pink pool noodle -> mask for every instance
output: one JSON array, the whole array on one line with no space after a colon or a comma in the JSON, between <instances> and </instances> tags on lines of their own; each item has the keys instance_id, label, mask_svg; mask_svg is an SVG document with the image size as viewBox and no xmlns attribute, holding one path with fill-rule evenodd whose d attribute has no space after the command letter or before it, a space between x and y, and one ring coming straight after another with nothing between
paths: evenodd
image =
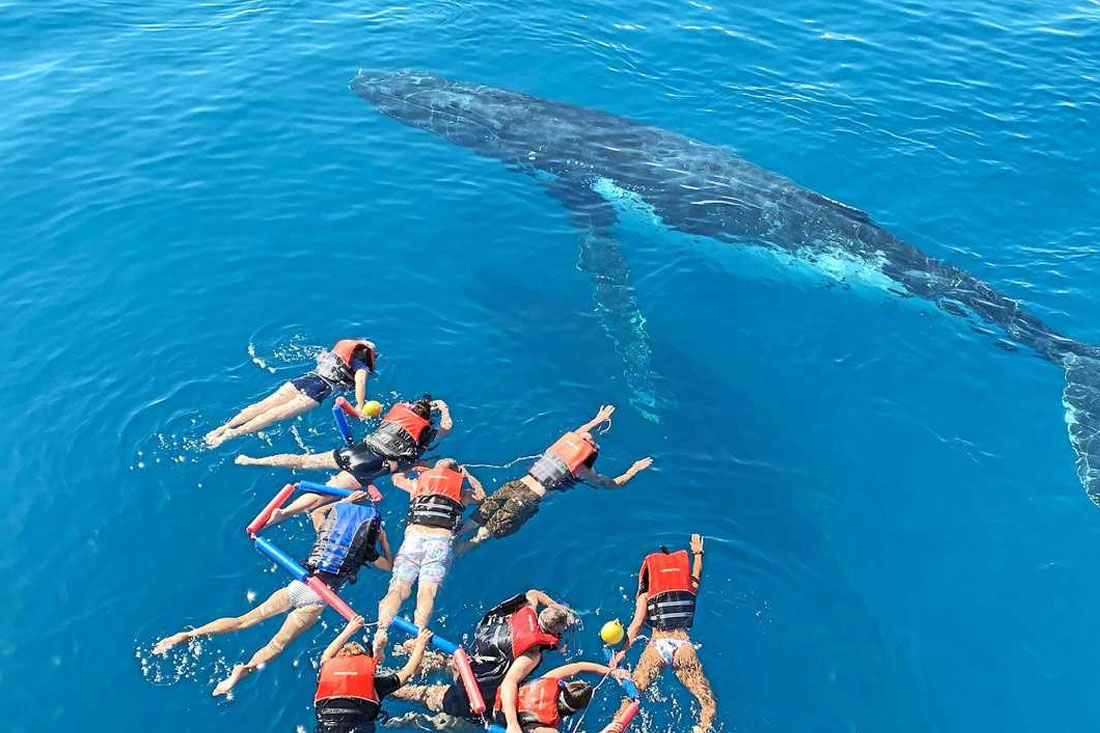
<instances>
[{"instance_id":1,"label":"pink pool noodle","mask_svg":"<svg viewBox=\"0 0 1100 733\"><path fill-rule=\"evenodd\" d=\"M350 417L357 419L362 419L357 409L351 405L347 399L343 397L337 397L334 404L341 409L346 414Z\"/></svg>"},{"instance_id":2,"label":"pink pool noodle","mask_svg":"<svg viewBox=\"0 0 1100 733\"><path fill-rule=\"evenodd\" d=\"M287 484L279 491L265 507L246 528L246 533L252 536L259 534L267 524L273 512L278 508L280 508L295 490L295 484Z\"/></svg>"},{"instance_id":3,"label":"pink pool noodle","mask_svg":"<svg viewBox=\"0 0 1100 733\"><path fill-rule=\"evenodd\" d=\"M624 730L632 721L639 711L640 707L640 704L638 700L634 700L624 712L619 722Z\"/></svg>"},{"instance_id":4,"label":"pink pool noodle","mask_svg":"<svg viewBox=\"0 0 1100 733\"><path fill-rule=\"evenodd\" d=\"M315 576L310 576L303 582L326 601L326 603L347 620L351 621L359 615L347 604L328 586Z\"/></svg>"},{"instance_id":5,"label":"pink pool noodle","mask_svg":"<svg viewBox=\"0 0 1100 733\"><path fill-rule=\"evenodd\" d=\"M480 715L486 711L486 705L471 668L469 658L465 650L460 647L453 653L452 658L468 697L471 711L476 715Z\"/></svg>"}]
</instances>

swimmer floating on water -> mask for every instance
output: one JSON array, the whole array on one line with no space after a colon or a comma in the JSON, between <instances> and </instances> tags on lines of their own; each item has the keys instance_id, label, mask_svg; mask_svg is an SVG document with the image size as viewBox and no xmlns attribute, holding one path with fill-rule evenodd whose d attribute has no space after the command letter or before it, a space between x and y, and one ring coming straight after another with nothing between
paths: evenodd
<instances>
[{"instance_id":1,"label":"swimmer floating on water","mask_svg":"<svg viewBox=\"0 0 1100 733\"><path fill-rule=\"evenodd\" d=\"M495 698L485 701L492 709L491 717L494 722L518 733L558 733L567 718L585 709L593 697L593 686L586 681L570 679L582 674L611 675L629 680L630 674L623 670L613 670L605 665L586 662L579 662L564 665L549 671L537 679L522 685L509 684L507 679ZM430 711L438 713L443 712L443 699L448 688L445 684L424 686L409 686L394 697L420 703ZM460 719L443 715L437 719L439 726L445 728L461 725ZM623 730L616 723L604 728L604 733Z\"/></svg>"},{"instance_id":2,"label":"swimmer floating on water","mask_svg":"<svg viewBox=\"0 0 1100 733\"><path fill-rule=\"evenodd\" d=\"M430 624L436 596L452 564L454 555L453 545L455 533L461 524L463 513L468 505L484 500L485 493L480 482L464 468L452 459L442 459L432 469L422 471L414 478L394 473L392 485L409 493L410 499L403 542L395 557L392 577L387 594L379 603L378 624L374 639L374 656L383 660L388 637L387 631L401 605L411 594L413 584L418 583L414 623L422 629Z\"/></svg>"},{"instance_id":3,"label":"swimmer floating on water","mask_svg":"<svg viewBox=\"0 0 1100 733\"><path fill-rule=\"evenodd\" d=\"M534 671L541 662L542 652L556 650L562 634L577 621L576 614L541 591L531 590L507 600L490 610L476 626L468 653L472 670L479 689L487 704L492 704L504 680L509 677L518 684ZM478 725L481 717L473 713L465 688L456 679L451 685L424 685L408 686L394 694L396 698L421 704L434 712L442 713L437 720L448 727L464 721Z\"/></svg>"},{"instance_id":4,"label":"swimmer floating on water","mask_svg":"<svg viewBox=\"0 0 1100 733\"><path fill-rule=\"evenodd\" d=\"M284 454L255 458L240 454L235 461L238 465L267 466L304 470L340 470L339 474L328 483L346 488L365 486L378 477L411 467L434 442L446 436L454 428L448 405L442 400L434 400L428 394L416 401L397 403L387 413L376 430L360 442L328 452L315 454ZM304 493L288 506L273 513L270 523L276 523L288 517L320 506L330 499L316 494ZM438 428L432 424L433 414L438 414Z\"/></svg>"},{"instance_id":5,"label":"swimmer floating on water","mask_svg":"<svg viewBox=\"0 0 1100 733\"><path fill-rule=\"evenodd\" d=\"M312 519L317 537L304 567L335 591L348 582L354 582L358 571L365 564L370 563L387 572L392 566L390 550L379 514L373 507L357 505L368 497L367 492L356 492L346 499L313 512ZM325 607L325 602L316 592L300 581L294 579L290 584L272 593L267 600L244 615L221 618L189 631L182 631L160 640L153 648L153 654L164 654L180 643L199 637L224 634L246 629L277 615L288 614L282 626L272 639L252 656L248 663L235 665L230 676L217 685L212 694L216 696L228 694L243 678L276 657L293 641L316 623Z\"/></svg>"},{"instance_id":6,"label":"swimmer floating on water","mask_svg":"<svg viewBox=\"0 0 1100 733\"><path fill-rule=\"evenodd\" d=\"M362 411L366 398L366 381L375 368L376 356L375 346L371 341L346 339L340 341L329 351L319 356L315 369L282 385L270 396L244 409L225 424L206 434L204 439L209 446L215 447L229 439L256 432L274 423L294 417L314 409L336 391L354 389L357 408Z\"/></svg>"},{"instance_id":7,"label":"swimmer floating on water","mask_svg":"<svg viewBox=\"0 0 1100 733\"><path fill-rule=\"evenodd\" d=\"M649 688L665 667L671 667L678 679L696 699L700 706L699 723L692 728L693 733L705 733L711 730L717 713L716 698L689 635L694 620L697 593L703 566L704 542L699 534L691 536L692 563L686 550L671 553L665 548L646 557L641 568L634 615L626 634L626 647L615 656L616 663L638 638L644 625L650 625L652 635L640 658L634 673L634 682L640 693Z\"/></svg>"},{"instance_id":8,"label":"swimmer floating on water","mask_svg":"<svg viewBox=\"0 0 1100 733\"><path fill-rule=\"evenodd\" d=\"M420 630L407 663L397 673L383 673L377 668L378 661L359 643L350 641L352 636L364 626L364 619L356 616L323 652L318 673L318 683L314 701L318 733L375 733L375 721L379 716L382 700L403 686L419 669L426 647L433 635L429 630Z\"/></svg>"},{"instance_id":9,"label":"swimmer floating on water","mask_svg":"<svg viewBox=\"0 0 1100 733\"><path fill-rule=\"evenodd\" d=\"M605 405L600 408L595 418L559 438L530 468L528 474L520 479L508 482L486 499L472 517L473 524L480 525L474 536L456 548L459 554L490 538L506 537L516 532L539 511L539 504L550 492L564 491L579 482L605 488L620 488L652 464L652 459L648 457L636 461L627 471L615 478L604 476L592 470L600 449L589 431L610 420L615 410L615 406Z\"/></svg>"}]
</instances>

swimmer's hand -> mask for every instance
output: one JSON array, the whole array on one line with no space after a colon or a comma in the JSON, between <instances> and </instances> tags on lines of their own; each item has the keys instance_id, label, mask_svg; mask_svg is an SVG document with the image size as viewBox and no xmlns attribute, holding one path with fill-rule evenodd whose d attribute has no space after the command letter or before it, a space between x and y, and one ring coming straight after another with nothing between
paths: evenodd
<instances>
[{"instance_id":1,"label":"swimmer's hand","mask_svg":"<svg viewBox=\"0 0 1100 733\"><path fill-rule=\"evenodd\" d=\"M613 653L609 661L609 665L612 670L618 671L617 668L622 662L626 655L627 647L624 646L623 648Z\"/></svg>"},{"instance_id":2,"label":"swimmer's hand","mask_svg":"<svg viewBox=\"0 0 1100 733\"><path fill-rule=\"evenodd\" d=\"M612 669L611 674L615 679L624 681L632 679L632 675L629 670L621 669Z\"/></svg>"},{"instance_id":3,"label":"swimmer's hand","mask_svg":"<svg viewBox=\"0 0 1100 733\"><path fill-rule=\"evenodd\" d=\"M430 642L434 635L431 630L425 628L420 630L416 639L416 646L423 650Z\"/></svg>"},{"instance_id":4,"label":"swimmer's hand","mask_svg":"<svg viewBox=\"0 0 1100 733\"><path fill-rule=\"evenodd\" d=\"M652 465L653 461L652 457L645 457L634 462L630 470L635 474L636 474L648 468Z\"/></svg>"},{"instance_id":5,"label":"swimmer's hand","mask_svg":"<svg viewBox=\"0 0 1100 733\"><path fill-rule=\"evenodd\" d=\"M343 501L351 503L360 503L365 499L369 499L370 495L368 491L360 489L352 492L347 498L342 500Z\"/></svg>"},{"instance_id":6,"label":"swimmer's hand","mask_svg":"<svg viewBox=\"0 0 1100 733\"><path fill-rule=\"evenodd\" d=\"M357 616L348 622L344 632L350 635L361 629L365 626L365 620L363 616Z\"/></svg>"},{"instance_id":7,"label":"swimmer's hand","mask_svg":"<svg viewBox=\"0 0 1100 733\"><path fill-rule=\"evenodd\" d=\"M596 415L596 420L600 422L608 422L617 408L613 405L602 405Z\"/></svg>"},{"instance_id":8,"label":"swimmer's hand","mask_svg":"<svg viewBox=\"0 0 1100 733\"><path fill-rule=\"evenodd\" d=\"M690 544L693 554L704 554L704 541L701 535L696 533L691 536Z\"/></svg>"}]
</instances>

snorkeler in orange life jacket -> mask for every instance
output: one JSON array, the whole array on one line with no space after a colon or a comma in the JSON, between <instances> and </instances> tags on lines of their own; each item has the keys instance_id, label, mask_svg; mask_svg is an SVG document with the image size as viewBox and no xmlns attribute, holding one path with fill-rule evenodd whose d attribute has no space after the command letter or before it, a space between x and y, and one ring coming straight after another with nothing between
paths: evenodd
<instances>
[{"instance_id":1,"label":"snorkeler in orange life jacket","mask_svg":"<svg viewBox=\"0 0 1100 733\"><path fill-rule=\"evenodd\" d=\"M299 377L284 383L273 394L241 411L226 423L206 434L204 440L211 447L215 447L229 439L256 432L277 422L295 417L316 408L335 392L354 389L357 407L363 408L366 398L366 383L370 374L374 372L377 357L375 345L367 340L344 339L337 342L332 349L320 355L314 369Z\"/></svg>"},{"instance_id":2,"label":"snorkeler in orange life jacket","mask_svg":"<svg viewBox=\"0 0 1100 733\"><path fill-rule=\"evenodd\" d=\"M700 719L692 729L693 733L705 733L711 730L717 713L717 701L689 635L695 619L697 595L703 567L704 543L700 534L693 534L690 541L691 553L685 550L671 552L664 547L644 558L639 574L639 582L633 618L626 632L626 643L615 660L620 661L630 647L638 638L645 626L650 627L650 638L634 670L633 681L639 691L643 692L650 687L664 668L670 667L680 681L696 699L700 707Z\"/></svg>"},{"instance_id":3,"label":"snorkeler in orange life jacket","mask_svg":"<svg viewBox=\"0 0 1100 733\"><path fill-rule=\"evenodd\" d=\"M614 406L606 405L601 407L593 419L557 439L530 467L526 475L503 485L480 505L463 531L475 532L470 539L456 547L456 552L461 553L488 539L505 537L515 533L538 512L541 501L550 493L563 492L581 482L600 488L620 488L653 463L649 456L636 461L622 474L613 478L598 473L594 468L600 449L591 433L596 427L609 422L615 410Z\"/></svg>"}]
</instances>

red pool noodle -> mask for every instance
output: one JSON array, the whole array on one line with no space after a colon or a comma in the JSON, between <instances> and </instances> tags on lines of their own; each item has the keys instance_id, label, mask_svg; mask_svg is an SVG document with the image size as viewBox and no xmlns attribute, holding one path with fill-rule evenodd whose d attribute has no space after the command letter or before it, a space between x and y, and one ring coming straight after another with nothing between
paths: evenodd
<instances>
[{"instance_id":1,"label":"red pool noodle","mask_svg":"<svg viewBox=\"0 0 1100 733\"><path fill-rule=\"evenodd\" d=\"M295 490L295 484L287 484L276 494L268 504L255 518L246 529L246 533L252 536L257 535L266 525L275 509L280 508L283 504Z\"/></svg>"},{"instance_id":2,"label":"red pool noodle","mask_svg":"<svg viewBox=\"0 0 1100 733\"><path fill-rule=\"evenodd\" d=\"M329 587L318 578L313 575L306 579L305 584L320 596L337 612L349 622L359 615L347 604Z\"/></svg>"},{"instance_id":3,"label":"red pool noodle","mask_svg":"<svg viewBox=\"0 0 1100 733\"><path fill-rule=\"evenodd\" d=\"M467 693L471 711L478 716L486 711L486 705L471 668L468 656L464 649L459 647L452 656L455 667L459 674L462 683Z\"/></svg>"},{"instance_id":4,"label":"red pool noodle","mask_svg":"<svg viewBox=\"0 0 1100 733\"><path fill-rule=\"evenodd\" d=\"M361 419L359 412L350 403L347 399L341 396L336 398L335 405L341 409L346 414L350 417L356 419Z\"/></svg>"},{"instance_id":5,"label":"red pool noodle","mask_svg":"<svg viewBox=\"0 0 1100 733\"><path fill-rule=\"evenodd\" d=\"M634 700L624 712L619 722L624 730L632 721L639 711L640 707L640 704L638 700Z\"/></svg>"}]
</instances>

